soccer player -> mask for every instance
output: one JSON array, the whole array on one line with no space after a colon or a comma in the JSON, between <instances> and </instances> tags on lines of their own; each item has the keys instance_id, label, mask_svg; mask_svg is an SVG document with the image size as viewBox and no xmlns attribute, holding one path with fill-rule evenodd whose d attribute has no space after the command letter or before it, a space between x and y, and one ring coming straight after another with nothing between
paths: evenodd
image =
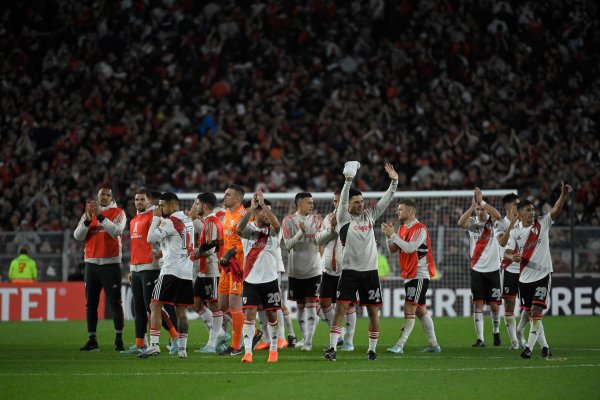
<instances>
[{"instance_id":1,"label":"soccer player","mask_svg":"<svg viewBox=\"0 0 600 400\"><path fill-rule=\"evenodd\" d=\"M293 328L289 315L289 311L286 306L285 301L282 291L280 296L281 302L281 309L277 311L278 327L278 349L282 349L288 347L288 342L285 336L285 330L287 325L291 336L295 339ZM276 255L278 278L278 283L281 292L283 274L285 273L285 266L283 262L281 251L281 246L278 246L276 250ZM265 310L259 309L258 314L261 326L263 332L268 332L268 323ZM254 348L254 350L266 350L270 348L270 339L267 335L263 335L261 343L257 344ZM281 243L282 237L282 233L280 229L278 240L278 243Z\"/></svg>"},{"instance_id":2,"label":"soccer player","mask_svg":"<svg viewBox=\"0 0 600 400\"><path fill-rule=\"evenodd\" d=\"M153 211L153 217L147 238L149 243L159 242L162 253L163 263L158 280L152 294L150 332L150 346L137 356L143 358L160 354L159 340L160 336L161 312L163 304L174 304L178 321L178 358L187 358L188 321L185 308L193 305L193 263L190 257L194 252L194 229L192 221L185 213L179 210L179 199L175 193L167 192L160 195L159 207Z\"/></svg>"},{"instance_id":3,"label":"soccer player","mask_svg":"<svg viewBox=\"0 0 600 400\"><path fill-rule=\"evenodd\" d=\"M111 308L115 332L114 351L124 351L122 336L124 324L124 316L121 297L121 269L122 251L121 236L126 224L126 217L124 211L115 204L111 188L104 186L99 189L96 200L86 202L85 211L74 232L74 239L85 242L84 256L85 268L84 276L86 297L86 315L88 334L88 342L79 350L84 351L99 351L96 333L98 318L98 307L102 288L104 290Z\"/></svg>"},{"instance_id":4,"label":"soccer player","mask_svg":"<svg viewBox=\"0 0 600 400\"><path fill-rule=\"evenodd\" d=\"M341 191L335 191L333 198L334 211L325 217L322 228L316 235L317 244L324 247L321 262L322 260L323 271L321 283L319 290L319 301L324 321L330 328L335 314L335 301L338 283L341 272L341 263L343 255L343 248L336 230L337 222L336 213L339 202ZM353 339L356 322L356 307L351 303L346 314L346 332L342 343L338 343L339 351L354 351Z\"/></svg>"},{"instance_id":5,"label":"soccer player","mask_svg":"<svg viewBox=\"0 0 600 400\"><path fill-rule=\"evenodd\" d=\"M231 345L219 355L241 355L241 348L242 332L244 324L244 316L242 310L242 283L238 278L240 271L234 270L243 267L244 263L243 249L240 238L236 231L236 227L246 212L242 204L244 191L240 185L232 184L225 190L223 204L226 210L223 220L223 239L224 255L219 259L222 267L218 288L218 300L219 310L224 313L230 310L232 319L232 338Z\"/></svg>"},{"instance_id":6,"label":"soccer player","mask_svg":"<svg viewBox=\"0 0 600 400\"><path fill-rule=\"evenodd\" d=\"M381 223L382 229L387 238L388 249L393 253L399 252L399 262L401 270L401 275L404 280L405 294L404 311L405 319L400 338L396 344L386 350L392 353L403 354L403 347L411 333L415 322L415 315L420 320L429 342L429 346L423 349L422 352L440 352L441 348L438 344L435 333L433 321L426 307L426 294L431 278L435 276L435 267L432 250L431 242L427 227L416 218L416 204L412 199L401 200L398 206L397 215L401 225L397 234L392 224Z\"/></svg>"},{"instance_id":7,"label":"soccer player","mask_svg":"<svg viewBox=\"0 0 600 400\"><path fill-rule=\"evenodd\" d=\"M147 237L153 217L153 210L157 208L153 203L153 196L151 192L145 189L140 189L135 192L134 203L138 214L132 218L130 222L130 268L129 279L131 286L135 312L135 320L136 342L128 349L120 353L127 355L138 354L146 348L146 337L148 321L148 315L150 311L151 298L155 283L159 276L160 266L155 256L156 254L154 246L147 242ZM168 331L172 340L176 340L179 335L167 312L162 309L161 314L163 325ZM171 352L178 350L176 345L169 348Z\"/></svg>"},{"instance_id":8,"label":"soccer player","mask_svg":"<svg viewBox=\"0 0 600 400\"><path fill-rule=\"evenodd\" d=\"M547 300L550 294L551 278L553 267L549 245L549 229L561 212L568 195L573 190L570 185L561 183L561 194L549 213L536 218L533 203L528 200L520 202L517 207L520 222L515 227L511 232L505 252L505 256L515 262L520 264L521 272L519 279L519 291L522 303L521 307L529 311L531 322L530 332L525 349L520 356L527 359L531 358L532 351L536 342L544 330L542 319L543 310L547 308ZM547 343L542 343L541 357L549 357L553 354ZM545 335L542 341L545 342Z\"/></svg>"},{"instance_id":9,"label":"soccer player","mask_svg":"<svg viewBox=\"0 0 600 400\"><path fill-rule=\"evenodd\" d=\"M330 347L324 352L324 357L331 361L336 361L336 346L342 330L341 324L350 303L356 303L360 297L360 304L366 306L369 319L369 343L367 355L368 360L377 360L376 347L379 335L379 308L382 304L381 287L378 274L377 257L377 246L374 233L374 223L385 211L392 199L398 183L398 175L391 164L385 163L385 170L391 180L390 186L374 208L364 209L364 200L360 191L350 188L351 184L359 166L358 162L347 162L344 170L345 182L341 193L340 204L336 213L337 225L336 229L340 237L340 241L344 247L342 265L342 271L338 285L335 314L330 330Z\"/></svg>"},{"instance_id":10,"label":"soccer player","mask_svg":"<svg viewBox=\"0 0 600 400\"><path fill-rule=\"evenodd\" d=\"M223 226L221 220L216 213L217 199L214 193L202 193L197 196L191 211L188 215L192 217L197 238L194 259L199 261L199 271L194 284L194 309L205 323L209 330L209 338L207 344L196 352L205 353L216 353L216 347L230 338L222 329L223 319L223 312L219 310L217 291L219 279L219 258L224 254L223 243Z\"/></svg>"},{"instance_id":11,"label":"soccer player","mask_svg":"<svg viewBox=\"0 0 600 400\"><path fill-rule=\"evenodd\" d=\"M297 303L298 313L298 323L304 339L301 351L312 351L312 339L318 320L316 308L319 293L319 287L321 280L320 257L319 247L316 241L316 234L320 229L322 223L320 216L313 214L314 206L314 201L311 194L307 192L299 192L295 197L296 212L285 217L282 222L284 243L289 252L288 257L288 265L289 285L288 298Z\"/></svg>"},{"instance_id":12,"label":"soccer player","mask_svg":"<svg viewBox=\"0 0 600 400\"><path fill-rule=\"evenodd\" d=\"M499 331L499 307L501 303L500 262L499 243L494 238L494 223L501 218L500 212L484 200L480 188L475 188L471 205L459 219L458 225L469 232L470 244L471 288L472 294L474 322L477 338L472 347L485 347L484 336L484 325L483 314L484 302L490 306L493 330L494 346L501 346L501 341ZM473 210L477 216L472 217Z\"/></svg>"},{"instance_id":13,"label":"soccer player","mask_svg":"<svg viewBox=\"0 0 600 400\"><path fill-rule=\"evenodd\" d=\"M241 237L245 256L243 293L245 316L243 335L245 353L242 359L242 363L251 363L257 310L260 305L264 308L268 322L268 332L270 343L268 362L278 362L278 323L277 312L281 307L281 295L278 283L279 274L277 270L276 250L279 245L279 238L280 224L268 205L259 189L253 195L250 207L237 226L237 233ZM250 215L253 214L254 221L249 223Z\"/></svg>"},{"instance_id":14,"label":"soccer player","mask_svg":"<svg viewBox=\"0 0 600 400\"><path fill-rule=\"evenodd\" d=\"M520 271L519 264L511 261L503 257L506 245L510 236L510 232L514 227L517 222L517 206L519 202L518 196L512 192L503 197L502 201L506 214L503 219L496 221L495 225L496 237L500 246L500 253L502 257L501 267L502 297L504 305L505 321L509 337L511 341L510 349L519 349L520 346L516 328L516 320L514 314L516 297L518 293L518 286Z\"/></svg>"}]
</instances>

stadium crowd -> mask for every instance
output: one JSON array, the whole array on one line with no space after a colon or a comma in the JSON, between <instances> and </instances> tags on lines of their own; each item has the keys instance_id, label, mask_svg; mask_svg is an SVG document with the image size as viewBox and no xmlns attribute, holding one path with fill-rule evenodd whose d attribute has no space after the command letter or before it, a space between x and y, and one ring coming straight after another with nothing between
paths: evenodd
<instances>
[{"instance_id":1,"label":"stadium crowd","mask_svg":"<svg viewBox=\"0 0 600 400\"><path fill-rule=\"evenodd\" d=\"M3 145L0 161L0 229L8 231L73 229L100 181L111 184L118 202L132 197L136 187L147 186L160 191L223 191L228 183L242 183L249 192L260 186L265 191L332 191L340 188L343 180L339 173L345 160L361 160L358 188L366 191L387 186L378 168L384 160L392 162L399 173L399 190L518 188L520 194L551 205L561 188L550 186L562 180L575 187L575 214L579 225L600 225L600 140L596 134L600 112L600 22L597 3L591 0L495 1L448 0L286 1L65 0L34 2L11 1L0 14L0 129Z\"/></svg>"}]
</instances>

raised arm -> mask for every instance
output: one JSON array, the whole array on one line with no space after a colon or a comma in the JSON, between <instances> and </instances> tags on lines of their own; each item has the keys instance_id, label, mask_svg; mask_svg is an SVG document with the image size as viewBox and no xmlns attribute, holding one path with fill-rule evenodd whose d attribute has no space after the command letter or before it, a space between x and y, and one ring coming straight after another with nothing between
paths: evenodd
<instances>
[{"instance_id":1,"label":"raised arm","mask_svg":"<svg viewBox=\"0 0 600 400\"><path fill-rule=\"evenodd\" d=\"M459 219L458 222L458 226L464 229L469 229L469 219L471 216L475 208L475 204L474 200L473 200L470 207L465 211Z\"/></svg>"},{"instance_id":2,"label":"raised arm","mask_svg":"<svg viewBox=\"0 0 600 400\"><path fill-rule=\"evenodd\" d=\"M242 218L239 222L236 228L236 232L240 237L244 237L243 234L244 231L249 222L249 220L253 212L256 208L256 206L254 203L254 197L253 200L252 204L250 208L246 209L246 212Z\"/></svg>"},{"instance_id":3,"label":"raised arm","mask_svg":"<svg viewBox=\"0 0 600 400\"><path fill-rule=\"evenodd\" d=\"M271 226L272 230L275 234L278 234L281 228L281 226L277 218L269 206L265 204L264 196L260 188L256 192L256 200L263 210Z\"/></svg>"},{"instance_id":4,"label":"raised arm","mask_svg":"<svg viewBox=\"0 0 600 400\"><path fill-rule=\"evenodd\" d=\"M517 215L516 205L513 205L508 212L507 216L509 220L509 224L505 231L498 235L497 234L497 239L501 247L505 247L510 237L510 233L517 221Z\"/></svg>"},{"instance_id":5,"label":"raised arm","mask_svg":"<svg viewBox=\"0 0 600 400\"><path fill-rule=\"evenodd\" d=\"M550 212L551 217L553 221L556 220L556 219L561 212L569 193L573 190L571 186L567 184L563 183L561 183L561 193L558 199Z\"/></svg>"},{"instance_id":6,"label":"raised arm","mask_svg":"<svg viewBox=\"0 0 600 400\"><path fill-rule=\"evenodd\" d=\"M385 211L389 205L393 198L398 182L398 175L394 168L390 163L386 163L384 167L391 181L390 185L384 195L377 203L374 209L373 214L373 220L376 221Z\"/></svg>"},{"instance_id":7,"label":"raised arm","mask_svg":"<svg viewBox=\"0 0 600 400\"><path fill-rule=\"evenodd\" d=\"M483 200L483 195L480 189L476 187L474 191L474 199L475 203L479 205L484 207L487 212L492 218L495 222L496 221L502 218L500 212L494 207Z\"/></svg>"}]
</instances>

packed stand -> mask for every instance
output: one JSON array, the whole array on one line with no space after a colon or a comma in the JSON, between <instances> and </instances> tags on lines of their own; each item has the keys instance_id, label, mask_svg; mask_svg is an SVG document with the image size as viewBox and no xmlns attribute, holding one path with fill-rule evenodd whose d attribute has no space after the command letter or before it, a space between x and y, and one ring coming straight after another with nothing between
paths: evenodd
<instances>
[{"instance_id":1,"label":"packed stand","mask_svg":"<svg viewBox=\"0 0 600 400\"><path fill-rule=\"evenodd\" d=\"M551 204L560 189L550 185L563 179L576 189L575 216L579 225L600 225L600 140L597 136L600 98L598 4L593 1L368 1L230 1L226 2L170 1L68 1L11 3L0 15L0 87L2 154L0 161L0 229L19 232L21 226L39 231L74 229L86 200L92 198L98 183L110 183L121 203L141 185L164 191L222 191L229 182L241 183L250 191L259 186L266 191L332 191L342 186L340 171L345 160L360 159L362 166L357 185L366 191L387 186L379 172L382 161L393 162L400 175L399 190L518 188L520 194ZM563 214L559 223L567 223L569 212Z\"/></svg>"}]
</instances>

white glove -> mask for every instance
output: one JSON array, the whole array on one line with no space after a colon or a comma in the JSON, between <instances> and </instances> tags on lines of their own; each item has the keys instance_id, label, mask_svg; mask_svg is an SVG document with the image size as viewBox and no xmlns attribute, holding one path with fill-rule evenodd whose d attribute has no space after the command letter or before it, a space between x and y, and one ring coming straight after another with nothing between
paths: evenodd
<instances>
[{"instance_id":1,"label":"white glove","mask_svg":"<svg viewBox=\"0 0 600 400\"><path fill-rule=\"evenodd\" d=\"M360 162L356 161L349 161L345 163L345 166L343 171L343 175L347 177L354 178L357 172L360 167Z\"/></svg>"}]
</instances>

